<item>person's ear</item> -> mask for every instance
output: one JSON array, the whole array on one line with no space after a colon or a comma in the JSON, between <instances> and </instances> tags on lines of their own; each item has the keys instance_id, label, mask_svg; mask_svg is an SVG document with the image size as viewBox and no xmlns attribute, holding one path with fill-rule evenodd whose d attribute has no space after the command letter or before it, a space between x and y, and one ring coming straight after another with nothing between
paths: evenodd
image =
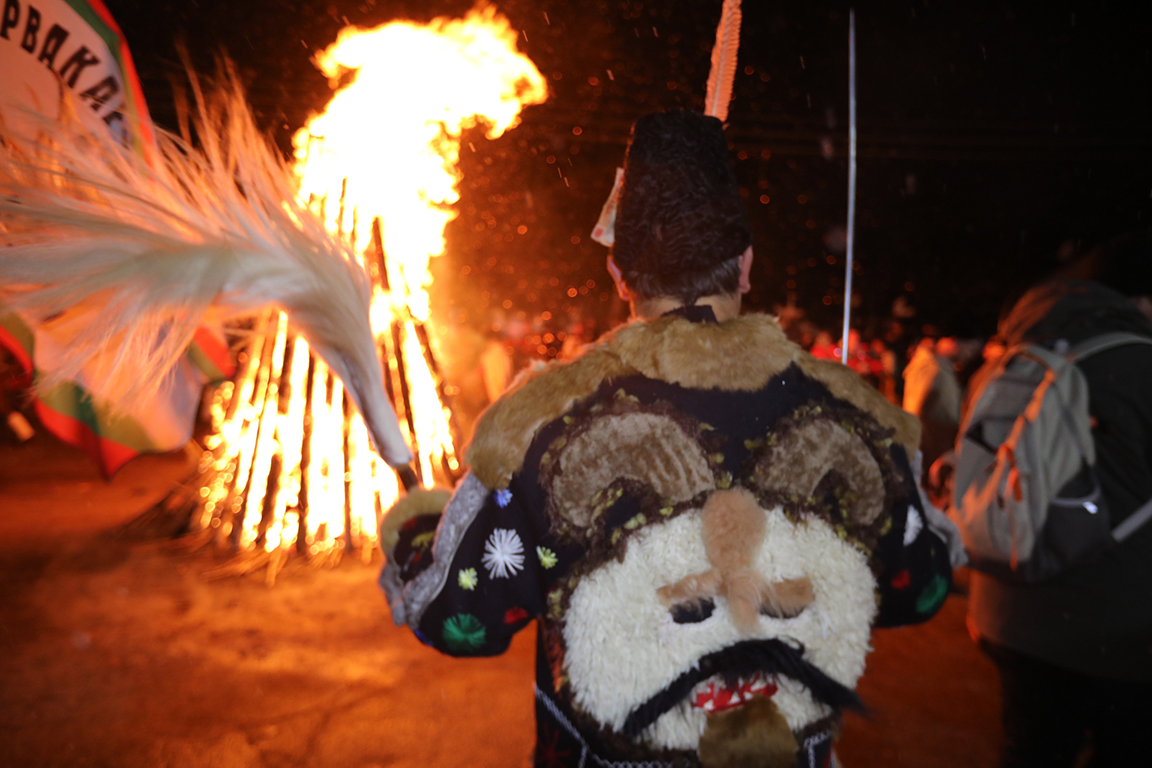
<instances>
[{"instance_id":1,"label":"person's ear","mask_svg":"<svg viewBox=\"0 0 1152 768\"><path fill-rule=\"evenodd\" d=\"M621 270L615 262L613 256L609 255L607 258L607 268L614 281L618 294L623 301L630 302L634 299L631 291L625 282Z\"/></svg>"},{"instance_id":2,"label":"person's ear","mask_svg":"<svg viewBox=\"0 0 1152 768\"><path fill-rule=\"evenodd\" d=\"M749 293L751 289L750 278L750 272L753 260L753 249L751 245L739 256L740 274L738 289L738 293L742 295Z\"/></svg>"}]
</instances>

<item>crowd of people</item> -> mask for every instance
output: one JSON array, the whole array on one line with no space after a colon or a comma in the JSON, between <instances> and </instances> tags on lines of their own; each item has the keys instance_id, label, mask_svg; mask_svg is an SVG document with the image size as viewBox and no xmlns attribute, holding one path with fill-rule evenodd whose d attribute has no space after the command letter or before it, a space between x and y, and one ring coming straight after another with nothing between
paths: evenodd
<instances>
[{"instance_id":1,"label":"crowd of people","mask_svg":"<svg viewBox=\"0 0 1152 768\"><path fill-rule=\"evenodd\" d=\"M960 421L963 391L971 377L985 361L999 357L1005 348L998 333L987 337L978 336L967 326L968 333L962 336L942 334L938 328L925 324L912 331L913 323L893 317L885 323L886 333L864 338L856 327L849 330L846 364L864 380L880 391L888 401L917 416L922 424L921 449L926 469L953 446ZM792 339L816 358L833 361L842 361L842 341L833 337L832 333L817 328L803 318L803 313L794 311L786 315L789 321L780 323Z\"/></svg>"}]
</instances>

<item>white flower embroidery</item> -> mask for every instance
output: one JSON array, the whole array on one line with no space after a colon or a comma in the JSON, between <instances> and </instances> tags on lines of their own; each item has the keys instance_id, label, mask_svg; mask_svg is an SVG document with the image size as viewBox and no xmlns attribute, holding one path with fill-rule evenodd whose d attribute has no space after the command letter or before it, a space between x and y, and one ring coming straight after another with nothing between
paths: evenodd
<instances>
[{"instance_id":1,"label":"white flower embroidery","mask_svg":"<svg viewBox=\"0 0 1152 768\"><path fill-rule=\"evenodd\" d=\"M490 578L508 578L523 569L524 557L522 543L517 533L511 529L495 529L489 538L485 545L482 563L488 571Z\"/></svg>"}]
</instances>

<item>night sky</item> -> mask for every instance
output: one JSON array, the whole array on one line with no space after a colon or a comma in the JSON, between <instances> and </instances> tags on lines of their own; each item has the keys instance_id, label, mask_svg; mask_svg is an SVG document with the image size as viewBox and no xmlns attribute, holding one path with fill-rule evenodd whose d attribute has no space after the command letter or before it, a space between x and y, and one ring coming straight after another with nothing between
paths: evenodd
<instances>
[{"instance_id":1,"label":"night sky","mask_svg":"<svg viewBox=\"0 0 1152 768\"><path fill-rule=\"evenodd\" d=\"M1152 3L1112 2L1034 4L918 0L912 3L869 4L858 12L860 154L857 233L859 324L865 328L886 316L897 295L908 294L921 320L950 330L991 329L1005 299L1061 262L1119 233L1148 227L1152 217ZM603 318L614 309L602 248L588 238L622 155L632 120L645 113L679 106L700 109L720 2L503 1L495 5L521 33L520 46L550 81L550 100L524 112L521 126L490 142L478 130L464 138L460 215L448 229L448 253L439 260L434 300L441 311L481 325L505 302L530 316L573 309ZM789 298L829 328L838 324L843 283L842 235L847 206L847 4L746 1L739 68L727 131L754 229L756 260L749 306L770 310ZM153 116L162 125L174 125L170 79L180 73L175 42L185 40L200 71L211 71L214 54L224 49L238 64L259 120L284 150L311 110L321 110L332 92L309 58L332 42L346 23L369 27L401 17L419 21L467 12L471 2L207 0L160 4L149 0L105 0L128 38ZM380 104L380 121L404 105Z\"/></svg>"}]
</instances>

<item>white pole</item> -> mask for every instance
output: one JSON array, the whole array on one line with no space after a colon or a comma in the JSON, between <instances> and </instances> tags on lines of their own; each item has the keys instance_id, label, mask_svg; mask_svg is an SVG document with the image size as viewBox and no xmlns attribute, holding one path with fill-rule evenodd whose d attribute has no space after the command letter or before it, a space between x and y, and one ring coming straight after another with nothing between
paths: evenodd
<instances>
[{"instance_id":1,"label":"white pole","mask_svg":"<svg viewBox=\"0 0 1152 768\"><path fill-rule=\"evenodd\" d=\"M848 182L848 206L846 248L846 270L841 355L842 363L847 364L851 306L853 269L854 265L854 231L856 184L857 105L856 92L856 50L854 9L850 9L849 22L849 151Z\"/></svg>"}]
</instances>

